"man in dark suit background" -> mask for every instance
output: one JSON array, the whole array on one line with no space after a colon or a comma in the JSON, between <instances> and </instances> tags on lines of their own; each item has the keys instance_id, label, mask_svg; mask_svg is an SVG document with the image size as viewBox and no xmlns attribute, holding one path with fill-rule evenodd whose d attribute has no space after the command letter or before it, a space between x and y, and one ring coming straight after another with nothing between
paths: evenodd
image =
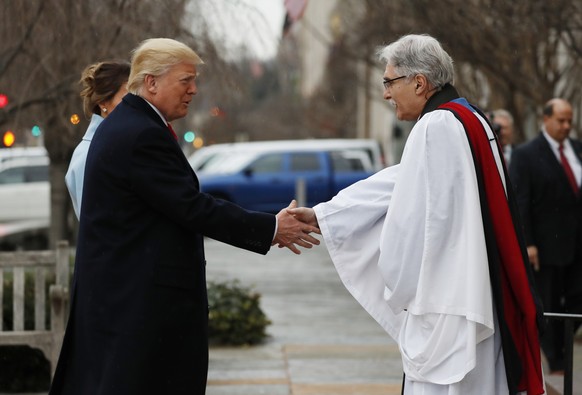
<instances>
[{"instance_id":1,"label":"man in dark suit background","mask_svg":"<svg viewBox=\"0 0 582 395\"><path fill-rule=\"evenodd\" d=\"M133 53L127 96L98 128L88 152L69 322L50 395L142 395L146 394L199 395L205 393L208 362L207 322L208 317L203 236L265 255L274 243L299 253L296 245L307 247L320 243L308 233L319 232L317 228L299 222L284 210L276 215L248 211L200 192L197 178L181 150L169 122L186 116L191 99L196 93L197 65L203 62L194 51L183 43L168 39L151 39L143 42Z\"/></svg>"},{"instance_id":2,"label":"man in dark suit background","mask_svg":"<svg viewBox=\"0 0 582 395\"><path fill-rule=\"evenodd\" d=\"M555 98L546 103L543 112L543 125L540 134L533 140L520 146L514 150L510 166L510 175L514 185L525 230L527 249L530 261L533 266L536 283L546 312L563 312L578 313L582 312L582 203L580 196L580 183L582 175L582 143L569 137L572 126L573 113L571 105L563 99ZM551 373L562 374L564 367L564 348L563 325L556 321L549 321L541 339L542 348L548 361Z\"/></svg>"},{"instance_id":3,"label":"man in dark suit background","mask_svg":"<svg viewBox=\"0 0 582 395\"><path fill-rule=\"evenodd\" d=\"M496 134L497 132L499 143L502 149L506 164L509 166L513 149L514 131L514 119L510 112L504 109L497 109L492 112L492 116L491 120L493 125L497 127Z\"/></svg>"}]
</instances>

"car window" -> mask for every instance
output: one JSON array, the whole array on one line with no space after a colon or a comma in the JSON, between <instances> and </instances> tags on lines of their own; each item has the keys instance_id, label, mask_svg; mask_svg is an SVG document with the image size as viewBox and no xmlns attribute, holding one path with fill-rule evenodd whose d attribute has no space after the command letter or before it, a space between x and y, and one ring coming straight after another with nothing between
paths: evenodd
<instances>
[{"instance_id":1,"label":"car window","mask_svg":"<svg viewBox=\"0 0 582 395\"><path fill-rule=\"evenodd\" d=\"M25 182L40 182L49 181L49 171L48 166L38 165L40 166L30 166L25 168Z\"/></svg>"},{"instance_id":2,"label":"car window","mask_svg":"<svg viewBox=\"0 0 582 395\"><path fill-rule=\"evenodd\" d=\"M22 166L9 168L0 172L0 184L16 184L21 183L44 182L49 180L49 175L48 166L44 165L39 165L35 166Z\"/></svg>"},{"instance_id":3,"label":"car window","mask_svg":"<svg viewBox=\"0 0 582 395\"><path fill-rule=\"evenodd\" d=\"M352 172L365 171L366 169L362 160L361 156L351 156L345 152L336 151L331 153L332 163L333 169L337 172Z\"/></svg>"},{"instance_id":4,"label":"car window","mask_svg":"<svg viewBox=\"0 0 582 395\"><path fill-rule=\"evenodd\" d=\"M25 176L24 167L13 167L0 172L0 184L8 184L25 183Z\"/></svg>"},{"instance_id":5,"label":"car window","mask_svg":"<svg viewBox=\"0 0 582 395\"><path fill-rule=\"evenodd\" d=\"M291 171L301 172L304 171L317 171L321 168L318 155L314 153L295 153L291 155L291 166L290 164Z\"/></svg>"},{"instance_id":6,"label":"car window","mask_svg":"<svg viewBox=\"0 0 582 395\"><path fill-rule=\"evenodd\" d=\"M283 154L268 154L270 155L265 155L259 158L255 161L249 166L249 170L254 173L266 173L279 172L282 170L283 160Z\"/></svg>"},{"instance_id":7,"label":"car window","mask_svg":"<svg viewBox=\"0 0 582 395\"><path fill-rule=\"evenodd\" d=\"M204 168L199 170L201 173L210 174L229 174L240 170L249 163L252 159L256 157L256 154L252 152L220 152L212 155L204 165Z\"/></svg>"}]
</instances>

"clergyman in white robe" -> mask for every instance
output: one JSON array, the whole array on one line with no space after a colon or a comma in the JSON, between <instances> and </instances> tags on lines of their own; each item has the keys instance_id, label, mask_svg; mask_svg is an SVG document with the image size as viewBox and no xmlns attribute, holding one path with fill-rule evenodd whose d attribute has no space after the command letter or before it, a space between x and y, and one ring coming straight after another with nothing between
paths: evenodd
<instances>
[{"instance_id":1,"label":"clergyman in white robe","mask_svg":"<svg viewBox=\"0 0 582 395\"><path fill-rule=\"evenodd\" d=\"M463 126L450 111L431 111L421 117L412 130L405 147L401 162L345 189L330 201L313 207L331 257L342 281L352 295L398 344L405 374L405 394L441 395L508 394L508 389L500 337L496 329L496 315L493 302L477 180L471 149ZM499 173L503 177L499 152L493 149ZM492 141L493 133L483 118L479 117Z\"/></svg>"}]
</instances>

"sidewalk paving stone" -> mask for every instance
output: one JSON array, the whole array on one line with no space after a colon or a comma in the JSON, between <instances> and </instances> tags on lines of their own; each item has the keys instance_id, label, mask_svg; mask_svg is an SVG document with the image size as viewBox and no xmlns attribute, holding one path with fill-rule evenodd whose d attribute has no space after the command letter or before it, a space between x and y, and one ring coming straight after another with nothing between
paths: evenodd
<instances>
[{"instance_id":1,"label":"sidewalk paving stone","mask_svg":"<svg viewBox=\"0 0 582 395\"><path fill-rule=\"evenodd\" d=\"M303 251L298 257L286 249L272 249L266 257L236 249L208 240L206 246L208 281L224 281L238 279L243 286L250 286L261 294L261 306L273 324L267 329L270 336L266 344L241 348L211 347L207 395L291 394L296 395L352 395L400 394L402 375L400 358L396 345L382 329L351 296L340 281L324 245Z\"/></svg>"},{"instance_id":2,"label":"sidewalk paving stone","mask_svg":"<svg viewBox=\"0 0 582 395\"><path fill-rule=\"evenodd\" d=\"M262 295L261 306L273 324L268 328L269 338L263 345L241 348L211 347L207 395L255 395L259 394L278 395L398 395L401 390L402 372L400 356L396 344L351 296L340 281L324 245L303 251L298 257L286 249L273 248L266 257L234 248L207 239L206 246L208 281L221 281L238 279L243 286L250 286ZM582 395L582 346L578 343L575 348L574 375L574 395ZM551 394L561 394L562 378L548 375L549 390L558 389Z\"/></svg>"},{"instance_id":3,"label":"sidewalk paving stone","mask_svg":"<svg viewBox=\"0 0 582 395\"><path fill-rule=\"evenodd\" d=\"M249 286L261 294L261 306L272 323L268 328L269 337L264 344L246 347L211 346L207 395L399 395L401 390L402 372L400 356L396 344L350 295L341 282L332 264L324 245L306 250L299 257L284 249L273 248L266 257L227 246L212 240L206 240L207 273L209 281L222 281L238 279L243 286ZM582 345L577 343L574 354L574 395L582 395ZM557 390L548 394L561 394L562 378L548 375L548 382Z\"/></svg>"}]
</instances>

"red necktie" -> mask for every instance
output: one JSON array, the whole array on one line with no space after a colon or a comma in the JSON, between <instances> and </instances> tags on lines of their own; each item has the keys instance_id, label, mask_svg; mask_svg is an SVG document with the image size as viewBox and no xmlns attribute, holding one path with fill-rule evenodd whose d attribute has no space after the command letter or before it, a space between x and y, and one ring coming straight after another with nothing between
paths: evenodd
<instances>
[{"instance_id":1,"label":"red necktie","mask_svg":"<svg viewBox=\"0 0 582 395\"><path fill-rule=\"evenodd\" d=\"M178 138L172 127L170 123L167 124L170 131L175 139L178 140Z\"/></svg>"},{"instance_id":2,"label":"red necktie","mask_svg":"<svg viewBox=\"0 0 582 395\"><path fill-rule=\"evenodd\" d=\"M566 157L564 154L563 149L563 145L561 142L559 148L560 159L565 172L569 182L576 196L578 196L579 192L579 188L572 170Z\"/></svg>"}]
</instances>

